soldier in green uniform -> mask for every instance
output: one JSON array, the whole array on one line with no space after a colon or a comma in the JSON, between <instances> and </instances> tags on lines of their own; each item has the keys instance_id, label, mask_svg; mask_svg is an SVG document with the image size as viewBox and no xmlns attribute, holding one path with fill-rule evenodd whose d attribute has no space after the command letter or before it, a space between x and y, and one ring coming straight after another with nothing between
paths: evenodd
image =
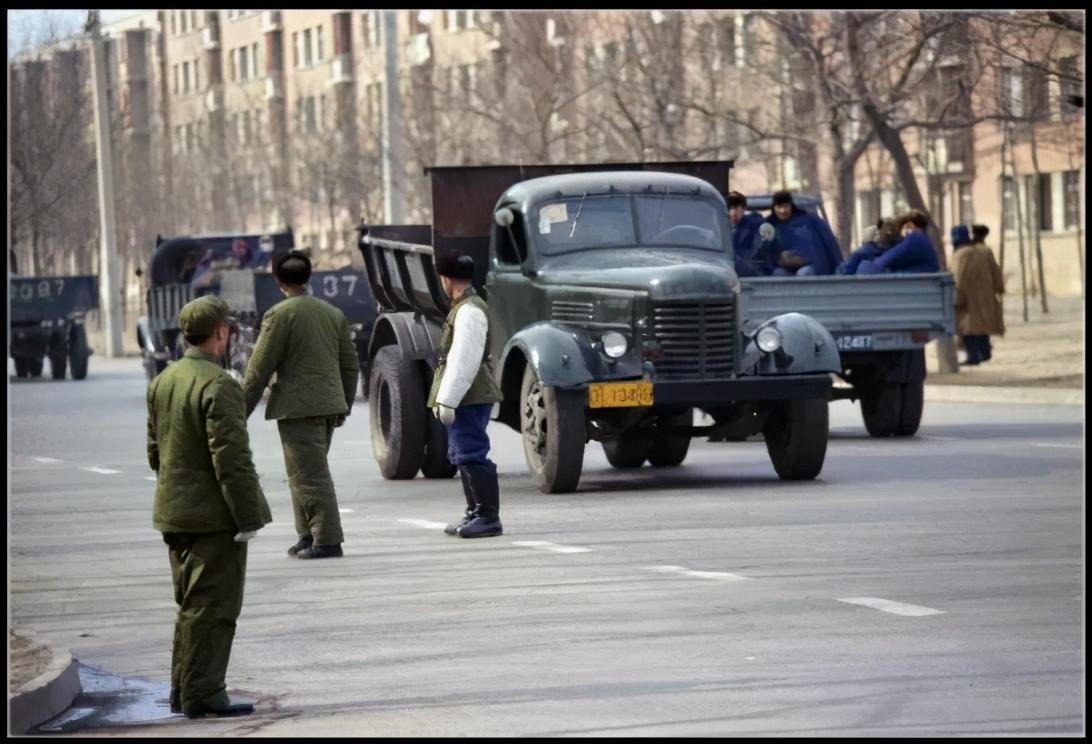
<instances>
[{"instance_id":1,"label":"soldier in green uniform","mask_svg":"<svg viewBox=\"0 0 1092 744\"><path fill-rule=\"evenodd\" d=\"M444 532L466 538L495 536L503 533L499 512L499 488L496 466L488 457L490 443L486 430L493 405L501 400L501 394L494 381L489 348L488 306L471 285L475 265L469 256L446 252L436 257L436 267L443 289L453 302L439 341L439 358L427 405L447 428L449 445L448 458L460 471L467 509L460 523L448 525Z\"/></svg>"},{"instance_id":2,"label":"soldier in green uniform","mask_svg":"<svg viewBox=\"0 0 1092 744\"><path fill-rule=\"evenodd\" d=\"M170 705L173 712L183 712L190 717L252 713L253 703L232 702L226 693L225 678L237 620L242 605L248 540L272 518L260 485L249 448L243 389L220 365L229 337L229 309L223 299L202 296L181 308L179 326L190 347L181 358L153 380L148 389L147 454L157 479L152 522L167 544L178 611L173 644Z\"/></svg>"},{"instance_id":3,"label":"soldier in green uniform","mask_svg":"<svg viewBox=\"0 0 1092 744\"><path fill-rule=\"evenodd\" d=\"M359 372L358 360L352 343L350 325L344 314L331 304L306 294L312 266L305 252L293 250L274 258L273 267L277 283L286 298L265 313L253 355L248 364L244 383L247 417L253 412L272 377L276 375L265 413L266 420L277 420L290 487L298 542L286 551L300 559L342 557L343 535L336 495L327 459L334 428L342 425L354 402Z\"/></svg>"}]
</instances>

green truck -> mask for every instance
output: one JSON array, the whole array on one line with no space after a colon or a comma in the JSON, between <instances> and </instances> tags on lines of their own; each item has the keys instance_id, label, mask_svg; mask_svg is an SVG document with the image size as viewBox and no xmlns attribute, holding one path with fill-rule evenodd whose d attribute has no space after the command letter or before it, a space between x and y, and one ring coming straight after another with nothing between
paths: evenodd
<instances>
[{"instance_id":1,"label":"green truck","mask_svg":"<svg viewBox=\"0 0 1092 744\"><path fill-rule=\"evenodd\" d=\"M762 431L773 467L781 479L813 479L820 473L826 454L832 375L843 371L836 342L820 322L791 310L770 317L744 331L740 283L734 270L725 204L731 161L708 162L430 168L433 225L361 226L359 244L379 311L368 350L368 394L374 454L384 478L450 477L445 429L424 409L441 327L449 307L432 268L435 253L457 250L475 257L475 285L486 296L491 310L493 364L505 400L494 408L494 419L520 432L529 471L542 492L571 492L578 487L587 442L599 440L612 467L674 467L684 462L693 436L738 437ZM703 411L713 423L695 426L695 410Z\"/></svg>"}]
</instances>

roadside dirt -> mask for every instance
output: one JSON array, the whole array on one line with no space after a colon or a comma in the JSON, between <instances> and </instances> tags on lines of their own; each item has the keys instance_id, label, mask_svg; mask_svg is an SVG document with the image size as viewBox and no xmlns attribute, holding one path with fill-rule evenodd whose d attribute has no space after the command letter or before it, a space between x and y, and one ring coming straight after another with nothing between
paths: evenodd
<instances>
[{"instance_id":1,"label":"roadside dirt","mask_svg":"<svg viewBox=\"0 0 1092 744\"><path fill-rule=\"evenodd\" d=\"M9 648L10 652L9 671L9 692L15 692L23 685L45 672L52 658L52 654L49 650L14 632L9 630Z\"/></svg>"}]
</instances>

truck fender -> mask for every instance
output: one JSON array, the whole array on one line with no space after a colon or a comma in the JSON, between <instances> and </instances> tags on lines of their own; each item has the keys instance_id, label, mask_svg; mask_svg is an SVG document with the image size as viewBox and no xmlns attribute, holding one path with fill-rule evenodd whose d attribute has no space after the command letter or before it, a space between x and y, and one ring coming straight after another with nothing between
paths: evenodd
<instances>
[{"instance_id":1,"label":"truck fender","mask_svg":"<svg viewBox=\"0 0 1092 744\"><path fill-rule=\"evenodd\" d=\"M367 349L368 369L379 348L386 346L397 346L406 359L425 362L430 368L435 365L436 345L439 335L439 328L424 317L412 312L381 313L375 321ZM367 398L369 381L366 377L363 381L364 398Z\"/></svg>"},{"instance_id":2,"label":"truck fender","mask_svg":"<svg viewBox=\"0 0 1092 744\"><path fill-rule=\"evenodd\" d=\"M156 352L154 337L150 329L150 322L148 316L139 316L136 327L138 345L142 353L153 354Z\"/></svg>"},{"instance_id":3,"label":"truck fender","mask_svg":"<svg viewBox=\"0 0 1092 744\"><path fill-rule=\"evenodd\" d=\"M767 320L756 327L753 332L747 334L747 341L741 363L741 373L767 375L821 373L841 373L842 369L840 358L834 339L822 324L810 317L799 313L786 313ZM764 352L757 348L756 337L761 328L774 325L781 332L782 344L780 351L770 353Z\"/></svg>"},{"instance_id":4,"label":"truck fender","mask_svg":"<svg viewBox=\"0 0 1092 744\"><path fill-rule=\"evenodd\" d=\"M591 340L583 329L567 328L563 329L545 322L540 322L526 327L514 335L505 346L499 368L503 382L510 365L517 355L530 364L543 384L563 388L575 388L596 378L598 369L602 364L593 349Z\"/></svg>"}]
</instances>

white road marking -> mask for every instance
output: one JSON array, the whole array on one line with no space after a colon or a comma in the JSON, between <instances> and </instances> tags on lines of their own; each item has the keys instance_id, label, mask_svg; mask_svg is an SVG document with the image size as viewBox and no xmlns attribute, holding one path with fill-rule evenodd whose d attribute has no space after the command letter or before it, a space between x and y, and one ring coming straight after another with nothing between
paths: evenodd
<instances>
[{"instance_id":1,"label":"white road marking","mask_svg":"<svg viewBox=\"0 0 1092 744\"><path fill-rule=\"evenodd\" d=\"M688 569L682 566L666 565L659 565L657 566L646 566L642 568L646 570L664 573L673 573L698 578L733 581L742 580L751 580L751 577L726 572L706 571Z\"/></svg>"},{"instance_id":2,"label":"white road marking","mask_svg":"<svg viewBox=\"0 0 1092 744\"><path fill-rule=\"evenodd\" d=\"M590 548L575 546L568 546L556 544L548 541L514 541L512 545L523 547L543 548L552 552L567 554L575 553L594 552Z\"/></svg>"},{"instance_id":3,"label":"white road marking","mask_svg":"<svg viewBox=\"0 0 1092 744\"><path fill-rule=\"evenodd\" d=\"M349 445L368 445L371 443L366 440L346 440L342 443Z\"/></svg>"},{"instance_id":4,"label":"white road marking","mask_svg":"<svg viewBox=\"0 0 1092 744\"><path fill-rule=\"evenodd\" d=\"M903 603L886 599L871 597L859 597L855 598L844 598L836 600L841 602L863 606L894 614L905 616L923 616L945 614L944 611L917 605Z\"/></svg>"},{"instance_id":5,"label":"white road marking","mask_svg":"<svg viewBox=\"0 0 1092 744\"><path fill-rule=\"evenodd\" d=\"M61 462L61 460L55 458L45 457L34 457L31 458L39 462L46 463L52 463Z\"/></svg>"},{"instance_id":6,"label":"white road marking","mask_svg":"<svg viewBox=\"0 0 1092 744\"><path fill-rule=\"evenodd\" d=\"M918 435L920 439L942 441L963 441L967 438L955 437L950 437L927 435Z\"/></svg>"},{"instance_id":7,"label":"white road marking","mask_svg":"<svg viewBox=\"0 0 1092 744\"><path fill-rule=\"evenodd\" d=\"M111 469L99 467L95 466L93 467L88 467L80 468L88 471L97 473L102 474L117 474L122 471Z\"/></svg>"},{"instance_id":8,"label":"white road marking","mask_svg":"<svg viewBox=\"0 0 1092 744\"><path fill-rule=\"evenodd\" d=\"M351 509L339 508L339 513L343 514L348 513L353 513L354 510Z\"/></svg>"},{"instance_id":9,"label":"white road marking","mask_svg":"<svg viewBox=\"0 0 1092 744\"><path fill-rule=\"evenodd\" d=\"M1055 443L1030 443L1034 446L1053 448L1081 449L1082 445L1065 444Z\"/></svg>"},{"instance_id":10,"label":"white road marking","mask_svg":"<svg viewBox=\"0 0 1092 744\"><path fill-rule=\"evenodd\" d=\"M157 478L154 476L148 476L144 478L145 480L153 482L157 482Z\"/></svg>"},{"instance_id":11,"label":"white road marking","mask_svg":"<svg viewBox=\"0 0 1092 744\"><path fill-rule=\"evenodd\" d=\"M428 529L442 529L446 527L446 523L429 521L418 519L399 519L396 521L403 523Z\"/></svg>"}]
</instances>

